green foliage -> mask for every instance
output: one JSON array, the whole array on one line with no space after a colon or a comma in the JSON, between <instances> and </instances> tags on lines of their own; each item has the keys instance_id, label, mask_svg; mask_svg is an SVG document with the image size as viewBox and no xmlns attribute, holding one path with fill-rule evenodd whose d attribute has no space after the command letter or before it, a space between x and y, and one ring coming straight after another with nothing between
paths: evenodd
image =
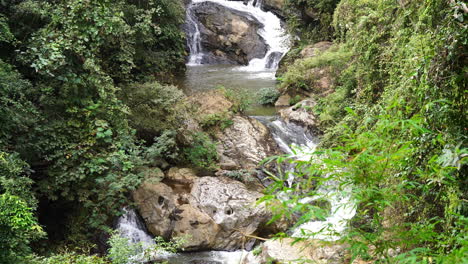
<instances>
[{"instance_id":1,"label":"green foliage","mask_svg":"<svg viewBox=\"0 0 468 264\"><path fill-rule=\"evenodd\" d=\"M151 146L146 149L145 156L146 160L156 160L161 159L176 160L179 154L179 149L178 144L176 139L177 133L173 130L166 130L158 137L154 138L154 142Z\"/></svg>"},{"instance_id":2,"label":"green foliage","mask_svg":"<svg viewBox=\"0 0 468 264\"><path fill-rule=\"evenodd\" d=\"M290 104L288 105L295 105L299 103L302 99L300 95L295 95L295 96L290 98L288 103Z\"/></svg>"},{"instance_id":3,"label":"green foliage","mask_svg":"<svg viewBox=\"0 0 468 264\"><path fill-rule=\"evenodd\" d=\"M248 91L244 89L236 90L231 89L227 89L223 87L219 87L218 90L223 93L226 98L233 103L233 105L230 110L234 113L242 113L246 111L252 103L252 100L251 95Z\"/></svg>"},{"instance_id":4,"label":"green foliage","mask_svg":"<svg viewBox=\"0 0 468 264\"><path fill-rule=\"evenodd\" d=\"M192 139L191 146L184 149L185 159L193 165L198 169L213 170L216 168L216 163L219 159L216 148L216 145L206 133L201 132L197 132L192 135Z\"/></svg>"},{"instance_id":5,"label":"green foliage","mask_svg":"<svg viewBox=\"0 0 468 264\"><path fill-rule=\"evenodd\" d=\"M275 87L272 87L268 88L264 88L260 89L257 93L258 101L261 105L274 105L280 95L280 93Z\"/></svg>"},{"instance_id":6,"label":"green foliage","mask_svg":"<svg viewBox=\"0 0 468 264\"><path fill-rule=\"evenodd\" d=\"M241 169L243 170L234 170L225 172L223 175L224 176L231 178L238 181L245 182L250 182L255 181L255 177L253 175L254 172L247 170Z\"/></svg>"},{"instance_id":7,"label":"green foliage","mask_svg":"<svg viewBox=\"0 0 468 264\"><path fill-rule=\"evenodd\" d=\"M167 242L161 237L157 237L154 239L155 243L154 245L144 245L141 243L133 243L127 238L122 237L119 233L114 233L111 237L108 242L110 247L108 257L112 260L112 264L126 264L130 262L135 263L146 263L152 259L155 259L162 254L172 253L176 253L182 246L184 242L185 244L185 239L181 238L176 238L171 241Z\"/></svg>"},{"instance_id":8,"label":"green foliage","mask_svg":"<svg viewBox=\"0 0 468 264\"><path fill-rule=\"evenodd\" d=\"M155 137L160 135L164 130L173 129L178 129L183 121L182 117L186 109L183 100L184 97L183 92L176 87L171 85L162 85L156 82L141 84L132 84L127 86L122 89L121 96L122 100L130 109L130 125L137 130L138 136L149 142Z\"/></svg>"},{"instance_id":9,"label":"green foliage","mask_svg":"<svg viewBox=\"0 0 468 264\"><path fill-rule=\"evenodd\" d=\"M49 257L44 257L30 256L26 263L31 264L110 264L110 262L105 259L95 255L91 255L93 256L79 254L72 252L65 252L53 255Z\"/></svg>"},{"instance_id":10,"label":"green foliage","mask_svg":"<svg viewBox=\"0 0 468 264\"><path fill-rule=\"evenodd\" d=\"M0 263L14 263L24 258L30 251L29 245L32 241L42 237L44 233L38 223L34 216L31 208L22 200L18 197L5 193L0 195Z\"/></svg>"},{"instance_id":11,"label":"green foliage","mask_svg":"<svg viewBox=\"0 0 468 264\"><path fill-rule=\"evenodd\" d=\"M89 232L96 227L103 228L127 201L128 193L139 185L143 176L142 169L152 157L159 155L173 155L174 145L163 132L170 128L178 127L174 107L182 95L174 87L157 84L129 84L135 81L146 80L168 76L177 69L184 69L185 41L180 27L185 16L183 7L179 1L158 0L152 1L35 1L31 0L23 1L5 0L0 3L0 193L8 192L19 196L35 210L38 195L45 200L63 199L83 211L87 224L80 223L81 231ZM148 142L158 135L158 141L147 151L138 144L128 120L131 111L130 123L141 130L148 129L151 133ZM132 91L136 96L125 95L130 99L145 99L140 107L133 105L131 110L118 98L118 85ZM145 123L146 119L133 115L139 111L161 122Z\"/></svg>"},{"instance_id":12,"label":"green foliage","mask_svg":"<svg viewBox=\"0 0 468 264\"><path fill-rule=\"evenodd\" d=\"M207 129L214 127L218 127L222 130L223 130L233 125L233 122L231 118L229 113L214 113L216 114L211 114L204 116L200 123L202 127L202 128Z\"/></svg>"},{"instance_id":13,"label":"green foliage","mask_svg":"<svg viewBox=\"0 0 468 264\"><path fill-rule=\"evenodd\" d=\"M2 15L0 15L0 42L4 42L9 43L15 40L15 38L13 34L11 32L8 24L7 23L7 19Z\"/></svg>"},{"instance_id":14,"label":"green foliage","mask_svg":"<svg viewBox=\"0 0 468 264\"><path fill-rule=\"evenodd\" d=\"M341 0L286 0L287 25L290 32L295 35L299 35L303 41L307 41L312 43L325 40L331 40L333 36L334 30L332 26L333 15L335 7Z\"/></svg>"},{"instance_id":15,"label":"green foliage","mask_svg":"<svg viewBox=\"0 0 468 264\"><path fill-rule=\"evenodd\" d=\"M280 89L282 92L297 93L312 93L318 95L327 92L322 90L319 83L324 74L329 80L339 79L340 74L346 67L349 64L352 54L349 50L341 46L335 46L316 56L308 58L296 60L293 64L288 67L288 71L282 76L280 84ZM332 89L334 83L332 82Z\"/></svg>"},{"instance_id":16,"label":"green foliage","mask_svg":"<svg viewBox=\"0 0 468 264\"><path fill-rule=\"evenodd\" d=\"M322 214L318 208L300 203L301 198L318 195L315 190L329 181L338 181L341 189L352 188L352 195L357 202L358 212L342 239L348 244L352 258L366 259L378 263L468 263L468 247L466 243L468 208L466 200L467 189L466 102L466 73L467 15L461 2L436 0L423 2L379 0L342 0L334 13L334 24L340 40L339 49L331 50L316 58L297 62L284 76L282 86L286 88L310 89L305 73L331 65L335 76L334 92L321 99L315 111L320 115L322 127L325 131L320 147L309 162L297 161L282 157L278 158L279 164L286 161L295 164L297 181L293 188L286 188L287 175L272 175L276 183L270 187L270 195L265 198L276 200L273 195L279 191L294 193L288 201L274 201L279 214L292 217L298 211L304 213L299 223L318 217Z\"/></svg>"}]
</instances>

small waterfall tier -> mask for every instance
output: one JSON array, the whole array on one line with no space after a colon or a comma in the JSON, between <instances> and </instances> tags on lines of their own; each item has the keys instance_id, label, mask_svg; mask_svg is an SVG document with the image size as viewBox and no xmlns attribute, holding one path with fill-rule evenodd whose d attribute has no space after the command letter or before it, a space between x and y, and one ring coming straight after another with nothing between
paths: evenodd
<instances>
[{"instance_id":1,"label":"small waterfall tier","mask_svg":"<svg viewBox=\"0 0 468 264\"><path fill-rule=\"evenodd\" d=\"M155 244L153 239L146 231L145 225L140 219L135 210L126 208L123 209L124 214L118 219L116 228L122 237L128 238L130 242L135 243L142 243L143 245L148 247Z\"/></svg>"},{"instance_id":2,"label":"small waterfall tier","mask_svg":"<svg viewBox=\"0 0 468 264\"><path fill-rule=\"evenodd\" d=\"M280 61L283 56L289 49L289 37L282 26L281 19L271 12L266 12L261 8L262 4L261 0L238 1L218 0L192 0L187 9L186 27L187 35L187 42L190 53L187 64L190 66L206 64L211 64L206 58L208 53L203 44L202 27L203 27L194 11L200 4L207 3L213 3L229 9L238 14L245 14L246 17L254 19L255 23L259 23L257 33L266 45L266 52L262 53L262 57L256 56L248 61L248 65L244 67L239 67L238 70L245 71L255 71L276 70Z\"/></svg>"},{"instance_id":3,"label":"small waterfall tier","mask_svg":"<svg viewBox=\"0 0 468 264\"><path fill-rule=\"evenodd\" d=\"M340 183L335 180L328 180L325 184L321 185L317 191L317 195L313 197L308 197L301 200L300 203L310 203L319 200L327 200L330 204L330 215L323 221L316 220L305 223L293 230L292 237L307 237L330 241L334 241L340 239L341 235L346 228L348 223L356 214L356 205L352 198L351 187L339 188ZM305 128L290 122L286 122L276 117L255 117L269 128L272 135L281 150L286 153L291 155L294 159L302 161L308 161L314 158L313 152L315 151L317 145L317 141L311 133ZM294 181L294 167L289 167L288 185L291 187ZM286 193L283 193L284 199L288 199Z\"/></svg>"}]
</instances>

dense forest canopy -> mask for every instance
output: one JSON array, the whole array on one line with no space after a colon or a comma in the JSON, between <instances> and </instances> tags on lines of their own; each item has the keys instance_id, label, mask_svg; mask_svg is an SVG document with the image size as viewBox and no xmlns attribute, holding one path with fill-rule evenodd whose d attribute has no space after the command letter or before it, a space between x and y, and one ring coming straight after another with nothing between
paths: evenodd
<instances>
[{"instance_id":1,"label":"dense forest canopy","mask_svg":"<svg viewBox=\"0 0 468 264\"><path fill-rule=\"evenodd\" d=\"M175 165L182 164L204 171L214 170L218 157L210 132L191 133L182 120L194 111L174 81L185 71L186 49L184 2L177 0L1 0L0 5L0 263L111 263L104 257L86 256L102 234L110 233L113 219L129 201L129 193L140 185L152 168L161 167L161 159ZM278 79L278 92L302 99L311 98L318 103L311 111L318 117L321 133L321 143L315 155L320 157L320 164L312 161L291 161L297 168L298 190L310 183L310 178L301 176L330 174L354 188L353 194L357 200L358 214L351 222L344 240L349 246L350 258L383 263L462 263L468 259L467 101L467 33L468 9L464 1L448 0L405 1L385 0L285 0L284 15L289 33L299 37L283 60ZM265 200L273 204L281 218L301 214L304 222L322 212L308 206L292 208L273 196L286 187L285 181L278 180L268 188ZM314 86L313 69L324 69L332 76L333 90L324 92ZM321 41L334 42L328 50L310 58L300 58L301 51L309 45ZM78 252L48 259L34 256L55 254L67 246ZM229 118L215 117L209 125L231 125ZM57 211L62 219L59 227L50 219ZM311 194L305 189L295 199ZM237 101L238 112L242 112L243 102ZM390 254L389 249L399 248L399 254ZM181 245L171 244L166 247L173 249ZM119 245L118 237L113 239L113 245Z\"/></svg>"}]
</instances>

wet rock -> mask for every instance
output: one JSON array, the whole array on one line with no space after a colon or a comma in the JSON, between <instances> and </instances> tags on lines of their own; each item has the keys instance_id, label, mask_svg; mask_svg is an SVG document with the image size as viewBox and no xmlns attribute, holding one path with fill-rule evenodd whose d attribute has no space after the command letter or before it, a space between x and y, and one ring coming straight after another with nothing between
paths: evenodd
<instances>
[{"instance_id":1,"label":"wet rock","mask_svg":"<svg viewBox=\"0 0 468 264\"><path fill-rule=\"evenodd\" d=\"M196 5L193 10L200 23L200 30L203 48L210 53L204 59L203 64L224 63L247 65L250 60L254 58L264 58L268 47L265 41L257 32L263 25L253 17L247 13L236 11L212 2L203 2Z\"/></svg>"},{"instance_id":2,"label":"wet rock","mask_svg":"<svg viewBox=\"0 0 468 264\"><path fill-rule=\"evenodd\" d=\"M165 180L168 180L176 182L182 184L191 184L198 178L196 174L192 169L186 168L179 168L175 167L168 170Z\"/></svg>"},{"instance_id":3,"label":"wet rock","mask_svg":"<svg viewBox=\"0 0 468 264\"><path fill-rule=\"evenodd\" d=\"M312 111L316 104L316 102L311 99L307 99L302 101L291 107L284 109L280 110L279 113L282 119L283 119L287 122L293 122L301 126L306 127L309 129L316 129L318 125L318 118L314 115Z\"/></svg>"},{"instance_id":4,"label":"wet rock","mask_svg":"<svg viewBox=\"0 0 468 264\"><path fill-rule=\"evenodd\" d=\"M283 19L285 18L284 8L285 6L285 0L264 0L262 4L262 9L266 11L269 11L275 14L279 17Z\"/></svg>"},{"instance_id":5,"label":"wet rock","mask_svg":"<svg viewBox=\"0 0 468 264\"><path fill-rule=\"evenodd\" d=\"M273 52L268 56L267 61L266 68L271 69L275 69L277 66L283 54L284 53L278 52Z\"/></svg>"},{"instance_id":6,"label":"wet rock","mask_svg":"<svg viewBox=\"0 0 468 264\"><path fill-rule=\"evenodd\" d=\"M256 233L259 226L268 221L270 215L263 206L256 206L256 202L262 195L261 193L248 190L243 183L223 177L204 177L199 179L195 182L191 192L192 197L190 201L192 205L208 215L220 226L222 231L217 234L214 249L232 250L237 249L246 241L246 236Z\"/></svg>"},{"instance_id":7,"label":"wet rock","mask_svg":"<svg viewBox=\"0 0 468 264\"><path fill-rule=\"evenodd\" d=\"M242 264L262 264L271 263L271 261L275 261L279 263L293 263L302 261L320 264L335 264L344 263L345 253L345 246L338 244L327 244L317 241L310 241L298 242L291 246L293 239L284 239L280 240L269 240L262 244L260 255L254 256L250 252Z\"/></svg>"},{"instance_id":8,"label":"wet rock","mask_svg":"<svg viewBox=\"0 0 468 264\"><path fill-rule=\"evenodd\" d=\"M277 154L277 147L269 132L268 128L257 120L249 117L241 116L236 116L232 118L233 123L234 124L224 130L217 133L217 137L219 141L218 149L218 153L221 158L221 164L237 164L237 168L248 169L252 169L256 168L259 162L268 157Z\"/></svg>"}]
</instances>

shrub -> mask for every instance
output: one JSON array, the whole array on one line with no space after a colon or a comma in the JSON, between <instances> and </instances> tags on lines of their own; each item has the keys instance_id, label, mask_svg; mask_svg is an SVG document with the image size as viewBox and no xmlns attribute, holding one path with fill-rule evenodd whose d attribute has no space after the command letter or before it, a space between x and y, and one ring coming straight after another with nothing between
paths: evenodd
<instances>
[{"instance_id":1,"label":"shrub","mask_svg":"<svg viewBox=\"0 0 468 264\"><path fill-rule=\"evenodd\" d=\"M257 93L258 98L259 96L258 102L263 105L274 105L274 104L278 99L280 95L280 93L275 87L272 87L268 88L264 88L260 89Z\"/></svg>"},{"instance_id":2,"label":"shrub","mask_svg":"<svg viewBox=\"0 0 468 264\"><path fill-rule=\"evenodd\" d=\"M206 133L198 132L192 135L192 139L191 146L184 150L186 160L199 169L203 169L212 170L216 168L216 163L219 159L216 148L216 145Z\"/></svg>"},{"instance_id":3,"label":"shrub","mask_svg":"<svg viewBox=\"0 0 468 264\"><path fill-rule=\"evenodd\" d=\"M231 107L231 111L235 113L242 113L246 111L250 106L252 104L252 100L250 92L244 89L235 90L231 89L227 89L221 86L222 87L218 87L218 91L219 90L225 95L227 99L233 103L233 106Z\"/></svg>"},{"instance_id":4,"label":"shrub","mask_svg":"<svg viewBox=\"0 0 468 264\"><path fill-rule=\"evenodd\" d=\"M302 99L300 95L295 95L295 96L290 98L289 101L289 105L293 105L291 106L298 104Z\"/></svg>"},{"instance_id":5,"label":"shrub","mask_svg":"<svg viewBox=\"0 0 468 264\"><path fill-rule=\"evenodd\" d=\"M179 148L176 140L177 132L173 130L166 130L159 136L154 138L154 142L151 146L146 149L145 154L146 159L150 161L161 159L167 160L171 160L175 161L178 156L179 152Z\"/></svg>"},{"instance_id":6,"label":"shrub","mask_svg":"<svg viewBox=\"0 0 468 264\"><path fill-rule=\"evenodd\" d=\"M180 118L185 108L183 101L184 95L182 91L175 86L169 85L163 85L157 82L148 82L150 83L138 84L137 83L125 86L122 90L121 97L123 101L130 109L130 125L137 130L137 135L151 143L152 139L158 136L165 130L173 129L178 129L183 120Z\"/></svg>"},{"instance_id":7,"label":"shrub","mask_svg":"<svg viewBox=\"0 0 468 264\"><path fill-rule=\"evenodd\" d=\"M18 197L5 193L0 195L0 263L2 264L17 263L31 252L29 245L32 241L42 237L44 233L38 223L34 216L31 208L22 200Z\"/></svg>"},{"instance_id":8,"label":"shrub","mask_svg":"<svg viewBox=\"0 0 468 264\"><path fill-rule=\"evenodd\" d=\"M200 123L203 129L208 129L212 127L218 127L218 126L223 130L233 125L233 121L230 117L229 113L224 113L218 114L220 113L214 113L216 114L211 114L204 116Z\"/></svg>"}]
</instances>

